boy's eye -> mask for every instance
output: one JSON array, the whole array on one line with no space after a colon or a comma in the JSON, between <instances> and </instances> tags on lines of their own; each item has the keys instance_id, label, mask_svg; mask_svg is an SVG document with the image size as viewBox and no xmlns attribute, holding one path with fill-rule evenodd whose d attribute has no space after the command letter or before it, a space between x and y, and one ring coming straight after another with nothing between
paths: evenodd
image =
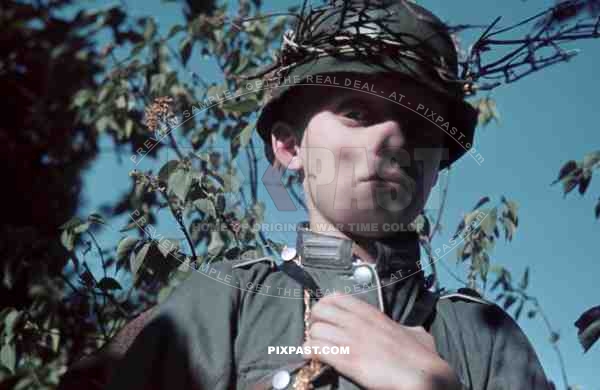
<instances>
[{"instance_id":1,"label":"boy's eye","mask_svg":"<svg viewBox=\"0 0 600 390\"><path fill-rule=\"evenodd\" d=\"M350 108L341 110L340 114L344 117L363 124L368 123L371 117L369 111L365 108L359 107Z\"/></svg>"},{"instance_id":2,"label":"boy's eye","mask_svg":"<svg viewBox=\"0 0 600 390\"><path fill-rule=\"evenodd\" d=\"M360 121L366 119L366 113L360 110L351 110L353 111L348 111L343 114L345 117L356 120Z\"/></svg>"}]
</instances>

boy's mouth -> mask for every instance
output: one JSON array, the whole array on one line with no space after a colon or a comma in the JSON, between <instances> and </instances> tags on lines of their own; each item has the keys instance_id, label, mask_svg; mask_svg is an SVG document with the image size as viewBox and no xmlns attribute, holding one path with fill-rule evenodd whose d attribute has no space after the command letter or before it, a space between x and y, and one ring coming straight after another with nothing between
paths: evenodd
<instances>
[{"instance_id":1,"label":"boy's mouth","mask_svg":"<svg viewBox=\"0 0 600 390\"><path fill-rule=\"evenodd\" d=\"M398 183L402 183L408 180L412 180L408 174L401 169L390 169L380 174L376 173L372 174L361 179L358 181L376 181Z\"/></svg>"}]
</instances>

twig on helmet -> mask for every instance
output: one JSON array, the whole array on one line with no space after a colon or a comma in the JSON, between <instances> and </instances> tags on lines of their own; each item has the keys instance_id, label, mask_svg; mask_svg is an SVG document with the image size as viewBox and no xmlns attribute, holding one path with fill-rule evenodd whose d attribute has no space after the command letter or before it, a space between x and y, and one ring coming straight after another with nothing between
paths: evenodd
<instances>
[{"instance_id":1,"label":"twig on helmet","mask_svg":"<svg viewBox=\"0 0 600 390\"><path fill-rule=\"evenodd\" d=\"M482 41L487 38L488 34L493 27L501 20L501 17L499 16L492 22L475 42L472 46L466 61L464 64L464 69L462 73L462 78L468 77L470 69L468 65L475 54L479 57L479 53L478 49Z\"/></svg>"},{"instance_id":2,"label":"twig on helmet","mask_svg":"<svg viewBox=\"0 0 600 390\"><path fill-rule=\"evenodd\" d=\"M495 29L502 17L496 18L483 32L471 47L464 61L459 61L459 77L422 44L414 44L416 38L393 32L385 23L375 19L370 19L364 9L355 7L346 1L336 10L337 1L331 1L326 7L310 8L304 0L300 13L294 15L298 20L296 29L285 32L281 49L275 62L248 76L231 76L239 80L255 79L271 74L281 77L290 69L309 60L324 56L341 56L346 54L362 56L386 56L399 60L405 57L420 61L439 75L441 79L450 84L462 84L462 90L469 96L480 90L491 90L503 84L499 81L485 83L482 79L503 79L503 83L512 83L534 72L557 63L570 60L578 52L564 50L559 44L576 40L600 37L600 17L588 22L579 22L565 28L556 29L556 25L571 19L575 12L588 8L590 13L596 9L586 1L572 1L554 6L509 26ZM345 16L355 12L359 19L345 22L347 18L341 16L337 34L317 29L324 21L323 14L329 10L340 12ZM498 35L510 33L529 24L533 24L524 38L500 39ZM515 47L497 59L484 61L484 53L493 52L494 47L511 47ZM449 32L477 27L472 25L448 26ZM363 28L368 25L373 31L354 34L347 30ZM541 50L554 49L553 54L541 56Z\"/></svg>"},{"instance_id":3,"label":"twig on helmet","mask_svg":"<svg viewBox=\"0 0 600 390\"><path fill-rule=\"evenodd\" d=\"M300 29L303 28L304 14L306 8L307 0L304 0L302 4L302 7L299 15L299 21L296 27L295 34L297 37L300 33Z\"/></svg>"},{"instance_id":4,"label":"twig on helmet","mask_svg":"<svg viewBox=\"0 0 600 390\"><path fill-rule=\"evenodd\" d=\"M479 29L484 29L489 27L489 25L482 25L462 24L459 24L455 25L448 25L447 28L448 32L452 34L452 33L456 33L468 30Z\"/></svg>"},{"instance_id":5,"label":"twig on helmet","mask_svg":"<svg viewBox=\"0 0 600 390\"><path fill-rule=\"evenodd\" d=\"M587 1L571 1L553 7L505 28L492 30L499 20L498 18L490 25L472 47L466 61L460 63L463 77L471 77L475 82L483 78L492 79L503 78L504 83L512 83L532 73L557 63L567 61L574 57L578 52L574 50L565 50L559 44L573 41L600 37L600 17L591 16L593 21L580 21L572 25L556 29L558 24L564 25L565 21L574 17L574 12L582 10L589 5ZM516 46L503 56L486 63L482 60L483 53L492 52L495 47L509 47ZM514 32L516 29L533 23L533 25L523 38L505 39L497 38L501 34ZM554 49L553 54L541 55L542 50ZM486 85L484 89L489 89L501 84ZM596 9L590 6L590 12ZM528 69L519 71L525 67Z\"/></svg>"}]
</instances>

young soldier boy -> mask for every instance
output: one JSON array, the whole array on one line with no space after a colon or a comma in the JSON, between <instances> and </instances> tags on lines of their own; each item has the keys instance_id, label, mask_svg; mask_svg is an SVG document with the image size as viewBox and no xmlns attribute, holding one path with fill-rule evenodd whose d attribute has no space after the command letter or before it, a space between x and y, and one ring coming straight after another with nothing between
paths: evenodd
<instances>
[{"instance_id":1,"label":"young soldier boy","mask_svg":"<svg viewBox=\"0 0 600 390\"><path fill-rule=\"evenodd\" d=\"M423 208L440 169L447 167L470 148L477 114L463 99L465 83L458 79L456 51L444 24L426 9L406 1L334 1L295 34L286 34L278 67L268 76L280 79L256 125L265 142L267 156L273 164L301 172L310 220L298 223L296 247L284 250L281 265L275 268L271 258L217 263L191 275L159 309L130 347L107 388L111 390L130 389L404 389L544 390L551 389L533 348L517 324L497 305L466 294L434 295L427 288L419 260L418 236L406 229ZM302 354L276 354L277 347L311 347ZM347 347L350 354L319 354L315 348Z\"/></svg>"}]
</instances>

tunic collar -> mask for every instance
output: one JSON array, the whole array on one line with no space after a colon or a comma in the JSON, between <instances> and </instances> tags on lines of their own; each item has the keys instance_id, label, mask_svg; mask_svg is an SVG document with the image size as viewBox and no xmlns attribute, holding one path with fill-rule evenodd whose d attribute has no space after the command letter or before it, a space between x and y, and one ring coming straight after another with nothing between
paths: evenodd
<instances>
[{"instance_id":1,"label":"tunic collar","mask_svg":"<svg viewBox=\"0 0 600 390\"><path fill-rule=\"evenodd\" d=\"M303 266L310 267L328 269L350 270L357 257L354 253L355 242L347 238L337 237L315 232L310 230L308 221L302 221L297 224L297 232L296 247L300 256L300 261ZM385 277L392 273L402 270L402 274L408 274L420 270L420 251L418 233L410 231L381 239L374 239L370 241L367 250L376 260L375 265L379 275Z\"/></svg>"}]
</instances>

